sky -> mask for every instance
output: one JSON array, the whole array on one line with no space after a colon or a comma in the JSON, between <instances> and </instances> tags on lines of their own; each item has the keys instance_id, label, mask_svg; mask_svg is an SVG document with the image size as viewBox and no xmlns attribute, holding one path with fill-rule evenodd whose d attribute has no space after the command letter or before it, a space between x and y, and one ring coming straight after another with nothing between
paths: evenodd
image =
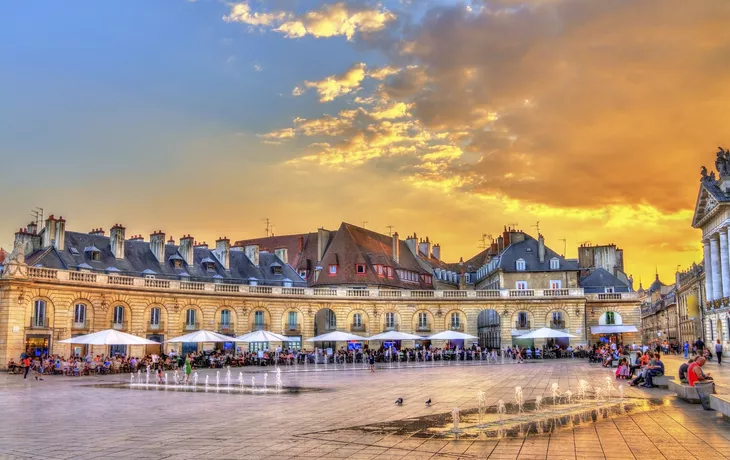
<instances>
[{"instance_id":1,"label":"sky","mask_svg":"<svg viewBox=\"0 0 730 460\"><path fill-rule=\"evenodd\" d=\"M253 0L237 2L202 0L27 2L0 2L0 166L3 182L0 246L12 248L13 232L28 223L33 207L67 219L67 229L81 231L122 223L130 236L161 230L177 239L185 233L210 243L222 235L234 240L263 236L267 217L278 235L336 228L342 220L387 234L389 225L404 238L414 232L442 246L442 258L451 262L477 254L483 238L496 237L506 224L536 235L538 226L550 248L575 258L579 244L615 244L623 249L627 273L648 287L657 269L662 281L672 283L675 272L701 260L700 231L690 228L702 165L712 166L718 146L730 146L730 2L722 0L415 0L325 2L312 0Z\"/></svg>"}]
</instances>

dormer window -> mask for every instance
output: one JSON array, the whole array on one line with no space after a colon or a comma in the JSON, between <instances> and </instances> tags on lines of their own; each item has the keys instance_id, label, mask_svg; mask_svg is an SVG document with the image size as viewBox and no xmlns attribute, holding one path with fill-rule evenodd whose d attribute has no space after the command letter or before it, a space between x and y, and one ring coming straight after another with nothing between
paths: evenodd
<instances>
[{"instance_id":1,"label":"dormer window","mask_svg":"<svg viewBox=\"0 0 730 460\"><path fill-rule=\"evenodd\" d=\"M558 270L560 267L560 263L558 258L552 258L550 261L550 269L553 270Z\"/></svg>"},{"instance_id":2,"label":"dormer window","mask_svg":"<svg viewBox=\"0 0 730 460\"><path fill-rule=\"evenodd\" d=\"M383 266L381 265L375 265L374 267L376 271L378 276L381 277L382 277L384 272L383 271Z\"/></svg>"},{"instance_id":3,"label":"dormer window","mask_svg":"<svg viewBox=\"0 0 730 460\"><path fill-rule=\"evenodd\" d=\"M519 271L525 271L526 269L526 264L524 259L518 259L516 262L516 270Z\"/></svg>"},{"instance_id":4,"label":"dormer window","mask_svg":"<svg viewBox=\"0 0 730 460\"><path fill-rule=\"evenodd\" d=\"M278 274L278 275L282 274L282 266L278 264L273 264L271 267L273 275L274 274Z\"/></svg>"},{"instance_id":5,"label":"dormer window","mask_svg":"<svg viewBox=\"0 0 730 460\"><path fill-rule=\"evenodd\" d=\"M177 260L177 259L172 261L173 263L173 267L176 268L181 268L183 267L182 260Z\"/></svg>"},{"instance_id":6,"label":"dormer window","mask_svg":"<svg viewBox=\"0 0 730 460\"><path fill-rule=\"evenodd\" d=\"M392 267L386 267L386 276L389 278L393 278L393 271Z\"/></svg>"},{"instance_id":7,"label":"dormer window","mask_svg":"<svg viewBox=\"0 0 730 460\"><path fill-rule=\"evenodd\" d=\"M329 265L329 275L331 276L335 276L337 273L337 265Z\"/></svg>"},{"instance_id":8,"label":"dormer window","mask_svg":"<svg viewBox=\"0 0 730 460\"><path fill-rule=\"evenodd\" d=\"M307 270L305 269L300 269L298 272L299 276L304 279L308 278L307 277Z\"/></svg>"},{"instance_id":9,"label":"dormer window","mask_svg":"<svg viewBox=\"0 0 730 460\"><path fill-rule=\"evenodd\" d=\"M97 247L92 245L93 246L86 247L84 250L85 253L89 255L90 260L97 261L99 261L101 252Z\"/></svg>"},{"instance_id":10,"label":"dormer window","mask_svg":"<svg viewBox=\"0 0 730 460\"><path fill-rule=\"evenodd\" d=\"M360 275L364 275L366 272L366 266L363 264L356 264L356 274Z\"/></svg>"}]
</instances>

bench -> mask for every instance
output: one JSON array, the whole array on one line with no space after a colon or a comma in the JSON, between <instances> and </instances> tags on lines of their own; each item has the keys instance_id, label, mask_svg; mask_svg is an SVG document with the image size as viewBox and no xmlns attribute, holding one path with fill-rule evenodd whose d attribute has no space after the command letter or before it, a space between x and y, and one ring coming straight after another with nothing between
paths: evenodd
<instances>
[{"instance_id":1,"label":"bench","mask_svg":"<svg viewBox=\"0 0 730 460\"><path fill-rule=\"evenodd\" d=\"M669 385L669 382L675 380L674 376L661 375L663 376L657 376L652 378L652 381L654 385L658 387L663 389L667 389Z\"/></svg>"},{"instance_id":2,"label":"bench","mask_svg":"<svg viewBox=\"0 0 730 460\"><path fill-rule=\"evenodd\" d=\"M723 417L727 419L730 418L730 396L726 395L710 395L710 407L719 413L723 414Z\"/></svg>"},{"instance_id":3,"label":"bench","mask_svg":"<svg viewBox=\"0 0 730 460\"><path fill-rule=\"evenodd\" d=\"M678 383L672 380L668 380L668 389L676 394L678 398L679 398L688 402L697 404L701 402L700 401L696 388L692 387L687 384Z\"/></svg>"}]
</instances>

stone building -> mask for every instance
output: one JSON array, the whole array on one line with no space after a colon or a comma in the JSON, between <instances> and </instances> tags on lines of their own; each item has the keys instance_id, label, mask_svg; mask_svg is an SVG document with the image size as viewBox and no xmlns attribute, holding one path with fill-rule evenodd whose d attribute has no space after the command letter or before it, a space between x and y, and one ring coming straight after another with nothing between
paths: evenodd
<instances>
[{"instance_id":1,"label":"stone building","mask_svg":"<svg viewBox=\"0 0 730 460\"><path fill-rule=\"evenodd\" d=\"M301 347L306 339L331 330L347 331L366 336L393 329L425 336L445 330L461 330L479 337L482 346L507 347L521 332L542 327L560 327L577 336L569 342L575 346L598 340L588 331L607 324L639 324L639 301L635 292L586 294L577 284L577 272L561 286L540 286L541 275L527 290L504 285L481 290L438 290L415 283L412 289L385 285L376 287L320 286L306 287L286 261L252 243L228 252L224 238L211 250L186 236L178 244L163 244L165 237L156 231L148 242L139 237L125 238L122 226L115 226L109 238L97 230L87 233L65 232L65 221L51 217L40 231L32 225L18 232L13 252L4 262L0 279L0 366L24 352L61 354L126 352L137 355L156 350L143 347L94 347L90 349L58 343L64 339L112 327L161 342L199 328L214 330L236 335L263 328L289 336L288 347ZM637 341L635 334L622 334L625 342ZM424 340L417 345L444 346ZM491 323L484 328L479 319L487 318ZM185 352L198 346L182 344ZM515 334L515 328L521 325L528 326ZM272 344L252 344L253 349ZM552 259L552 252L546 250L547 260Z\"/></svg>"},{"instance_id":2,"label":"stone building","mask_svg":"<svg viewBox=\"0 0 730 460\"><path fill-rule=\"evenodd\" d=\"M699 338L704 336L702 317L706 302L705 301L704 264L694 264L685 271L676 272L676 281L677 303L679 330L679 341L684 344L685 340L691 344Z\"/></svg>"},{"instance_id":3,"label":"stone building","mask_svg":"<svg viewBox=\"0 0 730 460\"><path fill-rule=\"evenodd\" d=\"M726 348L730 347L730 248L728 241L730 230L730 152L721 149L717 152L715 164L719 176L713 171L709 175L706 168L702 166L699 191L692 222L693 227L701 230L704 254L706 303L704 313L704 336L706 342L714 342L719 338Z\"/></svg>"}]
</instances>

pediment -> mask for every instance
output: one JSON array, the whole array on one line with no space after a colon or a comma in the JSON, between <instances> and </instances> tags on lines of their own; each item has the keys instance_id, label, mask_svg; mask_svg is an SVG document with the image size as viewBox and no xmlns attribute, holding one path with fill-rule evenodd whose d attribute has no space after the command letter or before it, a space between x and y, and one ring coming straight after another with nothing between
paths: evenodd
<instances>
[{"instance_id":1,"label":"pediment","mask_svg":"<svg viewBox=\"0 0 730 460\"><path fill-rule=\"evenodd\" d=\"M701 222L715 210L720 204L716 198L707 190L706 185L702 183L699 191L692 223L693 228L699 228Z\"/></svg>"}]
</instances>

